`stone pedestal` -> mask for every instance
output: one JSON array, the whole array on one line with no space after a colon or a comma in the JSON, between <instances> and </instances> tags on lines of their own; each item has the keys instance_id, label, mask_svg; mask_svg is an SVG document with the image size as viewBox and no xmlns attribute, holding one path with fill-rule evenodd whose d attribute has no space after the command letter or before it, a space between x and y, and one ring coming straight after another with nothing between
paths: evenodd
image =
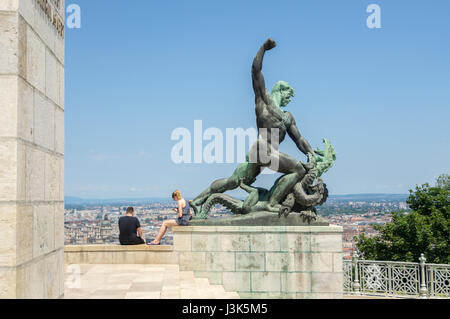
<instances>
[{"instance_id":1,"label":"stone pedestal","mask_svg":"<svg viewBox=\"0 0 450 319\"><path fill-rule=\"evenodd\" d=\"M194 271L195 276L209 278L211 284L222 284L226 291L238 292L242 298L343 298L343 278L342 227L338 226L186 226L173 228L174 236L174 250L179 256L180 270Z\"/></svg>"},{"instance_id":2,"label":"stone pedestal","mask_svg":"<svg viewBox=\"0 0 450 319\"><path fill-rule=\"evenodd\" d=\"M63 296L64 196L64 31L60 29L64 19L64 0L0 0L0 298L57 298Z\"/></svg>"},{"instance_id":3,"label":"stone pedestal","mask_svg":"<svg viewBox=\"0 0 450 319\"><path fill-rule=\"evenodd\" d=\"M278 213L263 211L259 212L254 212L250 214L234 214L229 217L225 218L192 219L189 223L190 226L264 226L329 226L329 222L320 216L316 215L314 219L308 220L301 216L300 214L292 212L287 217L283 216L279 217Z\"/></svg>"}]
</instances>

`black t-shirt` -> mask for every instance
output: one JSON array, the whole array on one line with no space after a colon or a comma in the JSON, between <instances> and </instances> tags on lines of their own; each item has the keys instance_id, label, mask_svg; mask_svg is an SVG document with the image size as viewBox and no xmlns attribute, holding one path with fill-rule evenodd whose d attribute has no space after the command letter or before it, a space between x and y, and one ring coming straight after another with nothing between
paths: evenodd
<instances>
[{"instance_id":1,"label":"black t-shirt","mask_svg":"<svg viewBox=\"0 0 450 319\"><path fill-rule=\"evenodd\" d=\"M120 232L119 239L120 243L123 244L131 244L135 242L137 238L137 234L136 233L138 228L141 227L139 220L136 217L132 216L122 216L121 218L120 216L118 223Z\"/></svg>"}]
</instances>

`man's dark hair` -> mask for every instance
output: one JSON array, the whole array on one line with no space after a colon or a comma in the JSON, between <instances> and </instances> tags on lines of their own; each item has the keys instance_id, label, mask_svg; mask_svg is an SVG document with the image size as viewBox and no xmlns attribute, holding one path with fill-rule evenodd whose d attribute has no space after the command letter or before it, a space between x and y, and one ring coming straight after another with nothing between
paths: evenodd
<instances>
[{"instance_id":1,"label":"man's dark hair","mask_svg":"<svg viewBox=\"0 0 450 319\"><path fill-rule=\"evenodd\" d=\"M134 212L134 208L132 207L128 207L126 211L127 214L132 214Z\"/></svg>"}]
</instances>

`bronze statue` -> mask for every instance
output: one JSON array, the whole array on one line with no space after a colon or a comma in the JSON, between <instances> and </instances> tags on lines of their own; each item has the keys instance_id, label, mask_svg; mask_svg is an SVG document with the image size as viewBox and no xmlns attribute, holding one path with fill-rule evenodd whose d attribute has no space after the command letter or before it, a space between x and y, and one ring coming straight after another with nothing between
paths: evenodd
<instances>
[{"instance_id":1,"label":"bronze statue","mask_svg":"<svg viewBox=\"0 0 450 319\"><path fill-rule=\"evenodd\" d=\"M315 217L315 210L314 206L322 204L326 201L328 194L326 186L319 177L332 166L336 157L334 150L328 140L324 139L326 146L323 151L318 150L314 151L304 137L300 134L292 114L281 109L287 106L294 94L294 90L287 82L281 81L277 82L272 90L272 94L267 90L262 72L262 68L265 52L275 48L276 44L274 40L268 39L260 48L252 64L252 78L255 97L255 108L258 131L258 139L252 146L245 162L238 167L231 177L217 180L207 189L190 202L198 218L206 218L209 211L214 204L219 203L224 205L237 214L246 214L259 211L267 211L286 216L292 211L298 212L309 220ZM278 179L270 190L250 187L264 168L269 168L273 170L285 174ZM308 157L308 164L303 163L290 156L279 151L279 144L284 141L286 134L290 136L300 151ZM222 193L238 187L244 189L249 195L244 202ZM313 185L316 178L318 183Z\"/></svg>"}]
</instances>

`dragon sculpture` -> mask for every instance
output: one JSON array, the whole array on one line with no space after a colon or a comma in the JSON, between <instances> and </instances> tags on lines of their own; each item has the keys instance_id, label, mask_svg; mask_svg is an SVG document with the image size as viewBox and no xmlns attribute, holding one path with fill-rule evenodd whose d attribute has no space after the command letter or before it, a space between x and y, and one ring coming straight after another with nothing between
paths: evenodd
<instances>
[{"instance_id":1,"label":"dragon sculpture","mask_svg":"<svg viewBox=\"0 0 450 319\"><path fill-rule=\"evenodd\" d=\"M245 184L245 178L239 178L239 187L248 193L248 197L243 201L222 193L215 193L211 195L202 206L200 218L206 218L213 205L220 204L228 208L235 214L249 214L253 212L267 211L277 213L279 217L283 216L287 217L291 213L297 213L301 215L304 221L310 222L317 217L315 206L321 205L327 200L328 192L326 185L320 177L324 173L333 165L336 159L336 153L328 140L324 138L325 148L322 150L315 150L316 157L308 153L309 163L302 163L307 172L305 176L295 184L282 203L271 205L270 200L277 187L281 187L279 183L282 177L278 178L270 190Z\"/></svg>"}]
</instances>

